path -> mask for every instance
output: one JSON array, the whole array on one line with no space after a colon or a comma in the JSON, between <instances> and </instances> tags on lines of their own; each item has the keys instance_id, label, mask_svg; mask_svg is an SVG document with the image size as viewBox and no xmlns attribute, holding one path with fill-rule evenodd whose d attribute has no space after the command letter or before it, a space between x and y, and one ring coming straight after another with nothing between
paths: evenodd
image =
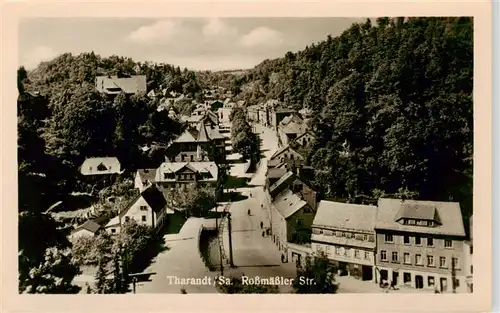
<instances>
[{"instance_id":1,"label":"path","mask_svg":"<svg viewBox=\"0 0 500 313\"><path fill-rule=\"evenodd\" d=\"M214 221L201 218L189 218L183 226L181 230L178 234L164 235L165 245L170 249L159 254L154 261L145 271L158 273L151 276L151 281L138 283L136 290L137 293L180 293L181 288L185 289L187 293L216 293L215 285L176 284L170 276L174 276L180 278L196 278L211 277L212 283L216 274L208 270L202 260L199 251L199 233L203 225L213 227Z\"/></svg>"}]
</instances>

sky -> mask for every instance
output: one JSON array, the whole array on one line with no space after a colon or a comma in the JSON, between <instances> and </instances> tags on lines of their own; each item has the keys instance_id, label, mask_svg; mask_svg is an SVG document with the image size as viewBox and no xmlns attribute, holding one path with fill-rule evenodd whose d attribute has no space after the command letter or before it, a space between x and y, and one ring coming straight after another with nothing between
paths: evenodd
<instances>
[{"instance_id":1,"label":"sky","mask_svg":"<svg viewBox=\"0 0 500 313\"><path fill-rule=\"evenodd\" d=\"M280 57L289 51L295 52L303 49L308 45L326 39L327 35L338 36L354 22L363 22L364 18L337 18L167 18L163 19L127 18L36 18L21 20L19 27L19 63L29 69L33 69L42 61L50 60L63 53L69 52L75 54L92 51L104 57L115 55L130 57L135 61L162 62L194 70L212 70L245 69L253 67L264 60Z\"/></svg>"}]
</instances>

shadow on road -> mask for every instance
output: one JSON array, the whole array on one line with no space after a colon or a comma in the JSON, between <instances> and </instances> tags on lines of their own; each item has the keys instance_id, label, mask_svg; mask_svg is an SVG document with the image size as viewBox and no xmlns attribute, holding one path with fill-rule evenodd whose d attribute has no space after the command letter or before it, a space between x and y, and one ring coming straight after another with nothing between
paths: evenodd
<instances>
[{"instance_id":1,"label":"shadow on road","mask_svg":"<svg viewBox=\"0 0 500 313\"><path fill-rule=\"evenodd\" d=\"M248 199L248 196L243 195L242 193L238 192L230 191L232 192L226 192L222 195L221 196L219 202L236 202Z\"/></svg>"},{"instance_id":2,"label":"shadow on road","mask_svg":"<svg viewBox=\"0 0 500 313\"><path fill-rule=\"evenodd\" d=\"M229 176L227 179L226 183L224 184L224 188L228 189L235 188L240 188L247 187L250 180L251 179L247 177L243 177Z\"/></svg>"}]
</instances>

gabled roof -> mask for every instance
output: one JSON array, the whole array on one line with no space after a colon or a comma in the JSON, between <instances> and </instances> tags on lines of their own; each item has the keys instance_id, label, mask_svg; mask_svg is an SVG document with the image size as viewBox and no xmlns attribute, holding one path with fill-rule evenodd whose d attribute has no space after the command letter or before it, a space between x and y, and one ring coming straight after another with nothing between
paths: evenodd
<instances>
[{"instance_id":1,"label":"gabled roof","mask_svg":"<svg viewBox=\"0 0 500 313\"><path fill-rule=\"evenodd\" d=\"M298 116L295 114L291 114L282 119L279 125L285 126L292 122L299 123L303 123L303 119Z\"/></svg>"},{"instance_id":2,"label":"gabled roof","mask_svg":"<svg viewBox=\"0 0 500 313\"><path fill-rule=\"evenodd\" d=\"M198 134L195 133L194 130L190 129L187 129L178 137L174 140L175 143L179 143L196 142L197 140Z\"/></svg>"},{"instance_id":3,"label":"gabled roof","mask_svg":"<svg viewBox=\"0 0 500 313\"><path fill-rule=\"evenodd\" d=\"M164 181L163 174L166 173L175 173L185 167L189 164L189 168L194 171L200 173L209 173L213 177L207 180L217 180L218 176L218 168L215 162L163 162L157 170L155 178L156 181Z\"/></svg>"},{"instance_id":4,"label":"gabled roof","mask_svg":"<svg viewBox=\"0 0 500 313\"><path fill-rule=\"evenodd\" d=\"M286 191L277 196L273 202L273 204L281 215L286 219L294 214L307 205L307 203L301 199L290 190L286 190Z\"/></svg>"},{"instance_id":5,"label":"gabled roof","mask_svg":"<svg viewBox=\"0 0 500 313\"><path fill-rule=\"evenodd\" d=\"M213 125L217 125L218 123L218 117L216 113L212 111L208 110L210 111L207 111L204 119L204 122L207 123L207 122Z\"/></svg>"},{"instance_id":6,"label":"gabled roof","mask_svg":"<svg viewBox=\"0 0 500 313\"><path fill-rule=\"evenodd\" d=\"M269 188L269 192L272 197L276 196L283 188L282 187L292 182L296 179L296 177L293 172L289 171L284 175Z\"/></svg>"},{"instance_id":7,"label":"gabled roof","mask_svg":"<svg viewBox=\"0 0 500 313\"><path fill-rule=\"evenodd\" d=\"M209 138L207 132L206 126L205 126L203 121L201 121L199 125L197 131L198 129L198 135L196 140L199 142L208 142L209 140Z\"/></svg>"},{"instance_id":8,"label":"gabled roof","mask_svg":"<svg viewBox=\"0 0 500 313\"><path fill-rule=\"evenodd\" d=\"M311 131L307 131L301 134L297 137L296 136L295 141L299 140L301 138L306 136L306 135L310 136L315 139L316 137Z\"/></svg>"},{"instance_id":9,"label":"gabled roof","mask_svg":"<svg viewBox=\"0 0 500 313\"><path fill-rule=\"evenodd\" d=\"M459 203L455 202L438 202L430 201L408 200L381 198L378 202L378 207L375 229L400 231L427 234L457 236L465 236L465 232ZM427 218L431 216L433 212L438 215L440 224L433 226L405 225L396 220L404 214L408 214L410 218L421 219Z\"/></svg>"},{"instance_id":10,"label":"gabled roof","mask_svg":"<svg viewBox=\"0 0 500 313\"><path fill-rule=\"evenodd\" d=\"M287 173L287 170L283 168L268 168L267 173L267 178L269 179L276 178L280 178Z\"/></svg>"},{"instance_id":11,"label":"gabled roof","mask_svg":"<svg viewBox=\"0 0 500 313\"><path fill-rule=\"evenodd\" d=\"M154 212L158 213L162 211L167 204L163 194L156 185L150 185L149 187L144 190L141 194L143 198L148 204Z\"/></svg>"},{"instance_id":12,"label":"gabled roof","mask_svg":"<svg viewBox=\"0 0 500 313\"><path fill-rule=\"evenodd\" d=\"M93 175L114 174L121 174L120 168L120 164L119 160L115 157L93 157L91 158L86 158L80 168L80 172L84 175Z\"/></svg>"},{"instance_id":13,"label":"gabled roof","mask_svg":"<svg viewBox=\"0 0 500 313\"><path fill-rule=\"evenodd\" d=\"M128 202L126 206L119 212L119 216L123 217L138 200L142 197L155 212L159 212L167 204L162 192L158 189L160 188L155 184L151 184L145 189ZM116 222L116 218L112 218L106 227L112 226Z\"/></svg>"},{"instance_id":14,"label":"gabled roof","mask_svg":"<svg viewBox=\"0 0 500 313\"><path fill-rule=\"evenodd\" d=\"M92 220L87 220L85 223L79 226L70 233L74 233L80 230L84 229L89 231L95 234L101 227L102 226Z\"/></svg>"},{"instance_id":15,"label":"gabled roof","mask_svg":"<svg viewBox=\"0 0 500 313\"><path fill-rule=\"evenodd\" d=\"M319 203L315 217L313 221L313 226L322 226L340 229L345 229L365 231L374 231L376 217L377 207L372 205L363 205L344 203L323 200Z\"/></svg>"},{"instance_id":16,"label":"gabled roof","mask_svg":"<svg viewBox=\"0 0 500 313\"><path fill-rule=\"evenodd\" d=\"M156 173L156 169L138 169L137 172L137 176L138 174L140 178L143 183L147 181L154 182L155 177Z\"/></svg>"},{"instance_id":17,"label":"gabled roof","mask_svg":"<svg viewBox=\"0 0 500 313\"><path fill-rule=\"evenodd\" d=\"M135 94L139 92L146 92L146 75L136 75L129 77L105 76L96 76L96 89L100 92L108 94L117 94L123 91L128 94Z\"/></svg>"},{"instance_id":18,"label":"gabled roof","mask_svg":"<svg viewBox=\"0 0 500 313\"><path fill-rule=\"evenodd\" d=\"M301 120L302 121L297 121L291 120L286 124L282 124L280 123L279 127L283 133L288 134L301 134L306 132L307 130L307 125Z\"/></svg>"},{"instance_id":19,"label":"gabled roof","mask_svg":"<svg viewBox=\"0 0 500 313\"><path fill-rule=\"evenodd\" d=\"M271 156L270 160L272 160L274 159L285 152L288 151L294 152L295 154L299 155L302 160L303 158L303 156L295 150L293 149L288 145L285 146L279 149Z\"/></svg>"}]
</instances>

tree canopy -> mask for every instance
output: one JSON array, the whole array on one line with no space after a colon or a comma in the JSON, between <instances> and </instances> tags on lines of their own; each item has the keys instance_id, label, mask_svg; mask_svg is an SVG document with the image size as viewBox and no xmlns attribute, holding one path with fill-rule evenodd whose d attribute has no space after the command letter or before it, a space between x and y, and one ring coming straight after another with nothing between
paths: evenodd
<instances>
[{"instance_id":1,"label":"tree canopy","mask_svg":"<svg viewBox=\"0 0 500 313\"><path fill-rule=\"evenodd\" d=\"M473 20L467 17L379 18L376 24L369 20L364 23L356 23L337 37L327 37L323 42L315 43L296 53L289 52L282 58L264 61L245 75L242 91L237 97L252 105L268 99L277 99L296 109L309 108L313 111L312 127L318 139L308 159L309 164L317 169L316 188L328 197L354 202L382 195L415 198L425 200L460 202L466 220L472 211L473 103Z\"/></svg>"}]
</instances>

